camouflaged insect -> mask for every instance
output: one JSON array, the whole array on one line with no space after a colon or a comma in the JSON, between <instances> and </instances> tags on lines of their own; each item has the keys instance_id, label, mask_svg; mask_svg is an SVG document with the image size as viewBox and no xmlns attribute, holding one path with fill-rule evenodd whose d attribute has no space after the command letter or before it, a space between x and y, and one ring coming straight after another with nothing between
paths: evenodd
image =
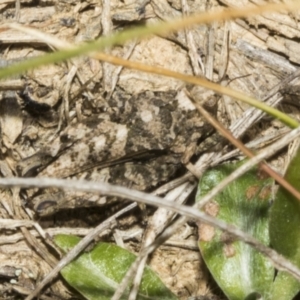
<instances>
[{"instance_id":1,"label":"camouflaged insect","mask_svg":"<svg viewBox=\"0 0 300 300\"><path fill-rule=\"evenodd\" d=\"M73 178L107 182L124 186L143 191L150 191L155 187L171 179L182 166L182 160L188 161L196 150L198 141L205 129L205 125L200 116L190 103L176 99L177 93L173 91L165 92L152 92L148 91L131 97L121 92L116 92L108 102L108 107L104 113L91 116L78 123L76 118L65 128L55 140L32 156L25 159L19 163L19 171L24 177L36 169L39 177ZM63 207L72 207L91 202L95 205L102 205L106 203L107 199L98 195L54 190L47 190L33 199L34 206L37 212L43 215L52 213Z\"/></svg>"}]
</instances>

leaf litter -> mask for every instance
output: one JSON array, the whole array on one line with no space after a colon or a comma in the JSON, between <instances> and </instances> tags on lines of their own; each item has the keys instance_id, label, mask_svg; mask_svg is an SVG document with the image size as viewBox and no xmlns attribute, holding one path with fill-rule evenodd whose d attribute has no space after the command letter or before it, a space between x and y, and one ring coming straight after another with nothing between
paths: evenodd
<instances>
[{"instance_id":1,"label":"leaf litter","mask_svg":"<svg viewBox=\"0 0 300 300\"><path fill-rule=\"evenodd\" d=\"M36 153L48 146L71 122L79 122L96 114L107 119L114 115L110 110L107 99L117 88L127 97L148 91L168 93L175 90L182 94L185 87L183 83L173 79L126 69L119 69L90 58L79 58L71 62L40 68L18 78L12 78L7 82L1 82L0 118L1 138L0 173L5 177L20 175L19 167L26 158L35 157L29 168L33 175L42 171L41 160L51 164L45 157L37 157ZM299 56L297 44L299 20L295 13L286 14L272 13L247 19L197 26L166 36L152 36L142 41L129 43L123 47L117 46L107 51L111 54L189 74L202 72L210 79L258 98L262 99L287 76L298 69L297 60ZM103 15L102 11L108 4L90 1L79 3L75 1L29 3L16 10L8 4L1 4L1 24L14 21L33 27L69 42L88 41L117 30L122 30L134 24L152 23L159 20L168 20L181 15L181 10L191 14L235 5L234 1L152 1L109 1L109 14ZM197 248L197 232L195 224L191 223L180 229L172 239L153 254L149 262L165 283L180 299L214 293L206 270ZM55 229L60 233L79 233L98 224L121 207L123 203L109 204L104 208L66 209L48 217L39 217L30 205L33 195L39 195L39 190L26 190L1 190L3 205L0 211L2 219L34 219L43 229L38 243L52 243L49 234ZM0 286L4 298L28 294L49 271L49 265L24 240L17 229L3 228L2 235L8 238L1 241L1 267L8 266L22 272L12 279L4 268L4 280ZM243 137L244 141L265 140L254 149L258 150L273 142L264 139L284 127L277 121L265 119L254 126L247 116L248 106L234 101L228 97L216 96L218 103L217 117L225 126L233 128L242 119L248 131L236 134ZM11 29L0 31L2 50L0 61L1 66L48 52L49 48L37 38ZM122 232L120 240L125 248L137 253L142 246L141 231L154 212L151 207L146 210L136 210L118 221L117 227L105 233L102 239L113 242L116 229ZM55 295L64 299L70 298L72 294L61 281L57 281L44 290L43 295ZM297 98L289 96L287 100L277 93L274 97L281 101L280 108L297 118ZM186 169L182 166L173 175L159 181L148 192L184 174ZM279 172L285 167L285 157L282 153L272 164ZM192 142L191 163L195 162L203 153ZM26 88L30 97L26 103L17 94ZM143 165L148 158L139 159L139 166ZM36 237L35 229L31 228L28 233ZM147 119L148 113L144 110L142 116ZM113 109L118 109L118 103L113 103ZM238 5L246 5L251 3L244 1ZM264 0L255 4L266 4ZM72 76L71 67L76 68ZM117 162L119 166L127 162ZM52 205L50 201L42 204ZM108 175L104 173L101 179Z\"/></svg>"}]
</instances>

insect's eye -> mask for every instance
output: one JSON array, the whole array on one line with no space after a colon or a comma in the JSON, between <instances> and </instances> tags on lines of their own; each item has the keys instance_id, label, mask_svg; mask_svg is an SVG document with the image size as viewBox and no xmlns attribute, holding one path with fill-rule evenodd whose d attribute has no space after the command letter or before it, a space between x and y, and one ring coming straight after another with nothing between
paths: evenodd
<instances>
[{"instance_id":1,"label":"insect's eye","mask_svg":"<svg viewBox=\"0 0 300 300\"><path fill-rule=\"evenodd\" d=\"M60 137L60 141L63 143L67 143L70 139L68 134L62 134Z\"/></svg>"},{"instance_id":2,"label":"insect's eye","mask_svg":"<svg viewBox=\"0 0 300 300\"><path fill-rule=\"evenodd\" d=\"M44 211L58 204L57 203L55 200L46 200L42 202L37 204L35 208L35 211L40 214L44 213L42 212Z\"/></svg>"}]
</instances>

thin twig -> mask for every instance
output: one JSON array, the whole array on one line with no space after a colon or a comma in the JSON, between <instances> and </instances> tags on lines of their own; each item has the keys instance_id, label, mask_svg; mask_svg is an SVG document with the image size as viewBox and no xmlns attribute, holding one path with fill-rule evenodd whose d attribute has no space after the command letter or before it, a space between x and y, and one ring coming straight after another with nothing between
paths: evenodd
<instances>
[{"instance_id":1,"label":"thin twig","mask_svg":"<svg viewBox=\"0 0 300 300\"><path fill-rule=\"evenodd\" d=\"M228 130L215 120L201 105L196 102L194 102L194 104L202 115L203 115L208 122L213 125L216 129L234 145L238 148L247 156L252 158L254 155L245 145L238 140L231 134L229 130ZM288 191L295 197L300 201L300 192L289 183L281 176L266 164L262 162L261 167L261 169L270 176L274 178L278 183Z\"/></svg>"},{"instance_id":2,"label":"thin twig","mask_svg":"<svg viewBox=\"0 0 300 300\"><path fill-rule=\"evenodd\" d=\"M233 227L229 227L226 224L227 228L223 228L223 230L226 230L235 235L245 242L251 245L271 259L274 264L277 268L291 272L292 275L296 277L300 274L295 273L295 269L288 261L284 259L271 249L260 244L252 238L246 235ZM269 156L274 154L274 151L278 150L279 147L283 147L297 136L300 134L300 128L297 128L285 136L282 140L275 143L272 148L264 151L256 157L250 160L238 170L234 172L236 176L231 175L230 177L231 181L240 176L242 172L245 172L255 164ZM222 229L221 227L225 223L217 221L217 223L212 224L213 226L220 225L219 228ZM211 199L216 195L210 192L210 195L207 195L207 199ZM180 224L184 224L186 222L186 218L181 218ZM204 204L202 201L207 201L205 196L200 202L200 204ZM168 232L172 231L173 226L167 230ZM168 208L172 209L175 207L170 207ZM76 186L79 188L78 183ZM152 197L152 195L146 195ZM220 190L218 188L218 193ZM24 178L22 181L24 182ZM176 206L176 204L173 205Z\"/></svg>"},{"instance_id":3,"label":"thin twig","mask_svg":"<svg viewBox=\"0 0 300 300\"><path fill-rule=\"evenodd\" d=\"M96 183L85 181L65 180L61 179L11 178L0 178L0 186L5 187L19 186L22 187L36 187L43 188L54 187L66 189L72 189L78 191L101 193L107 195L120 197L129 199L150 205L161 206L169 209L193 219L195 219L231 234L238 239L250 245L268 257L278 269L288 272L297 279L300 280L300 270L276 252L262 244L251 236L245 233L241 230L232 225L226 223L195 209L195 208L168 202L158 197L138 191L134 191L124 187L114 186L107 183L98 182ZM107 227L102 224L86 237L74 248L68 253L63 264L61 261L50 273L52 277L42 281L40 285L37 288L26 300L31 299L38 294L45 285L50 282L59 271L72 259L79 253L75 252L81 247L86 247L91 237L96 237L99 231Z\"/></svg>"},{"instance_id":4,"label":"thin twig","mask_svg":"<svg viewBox=\"0 0 300 300\"><path fill-rule=\"evenodd\" d=\"M191 29L187 28L185 30L186 44L188 48L188 53L194 73L196 76L200 76L205 73L204 72L204 66L201 60L201 58L197 53L197 49L195 41L192 34ZM182 12L183 16L186 16L190 14L190 10L188 5L187 0L181 0ZM202 69L202 72L199 66L199 62Z\"/></svg>"},{"instance_id":5,"label":"thin twig","mask_svg":"<svg viewBox=\"0 0 300 300\"><path fill-rule=\"evenodd\" d=\"M145 232L143 242L141 247L141 251L155 241L156 237L168 226L175 216L175 215L172 211L162 208L158 208L148 224L147 228ZM165 200L182 204L185 201L195 188L196 184L185 183L169 192L164 198ZM133 286L129 295L128 300L134 300L136 299L143 273L144 267L145 267L148 256L144 256L144 257L140 262L136 271L136 275L134 279ZM128 286L128 284L124 284L124 287ZM158 243L156 246L160 246Z\"/></svg>"},{"instance_id":6,"label":"thin twig","mask_svg":"<svg viewBox=\"0 0 300 300\"><path fill-rule=\"evenodd\" d=\"M268 147L252 158L241 166L227 177L208 193L204 197L199 200L198 208L203 207L206 203L212 199L225 188L230 183L244 174L249 170L259 163L267 158L272 156L281 149L287 145L300 135L300 127L295 129L289 133L280 140L276 142L271 146Z\"/></svg>"},{"instance_id":7,"label":"thin twig","mask_svg":"<svg viewBox=\"0 0 300 300\"><path fill-rule=\"evenodd\" d=\"M51 237L60 234L72 235L83 236L87 235L90 231L92 229L86 228L73 228L63 227L59 227L57 228L51 228L43 229L43 230L47 235ZM24 239L24 237L21 233L17 233L7 236L0 236L0 245L5 244L14 244L23 239ZM31 229L33 230L29 230L30 234L38 238L45 238L35 229ZM44 237L47 238L47 236ZM29 221L32 222L34 221Z\"/></svg>"},{"instance_id":8,"label":"thin twig","mask_svg":"<svg viewBox=\"0 0 300 300\"><path fill-rule=\"evenodd\" d=\"M266 112L277 117L281 121L288 124L294 128L300 125L298 122L287 115L271 107L278 104L282 97L272 98L268 101L266 106L263 102L258 102L257 100L242 93L231 89L227 87L216 84L203 78L198 78L155 66L152 66L122 59L114 56L98 52L91 54L92 58L108 62L112 64L119 65L132 69L139 70L143 72L166 76L204 87L212 90L220 94L223 94L252 105L253 107L245 112L238 122L231 126L231 130L234 131L233 128L239 129L236 136L240 136L248 128L245 128L245 119L247 115L251 119L253 123L263 116ZM295 73L289 76L284 80L268 94L267 98L276 93L281 87L292 79L300 75L300 68ZM52 43L55 43L56 47L64 48L68 48L71 44L64 42L52 37ZM21 30L23 28L15 24L8 24L13 28ZM255 109L256 106L265 111ZM36 32L34 30L30 29L30 31ZM248 121L248 126L250 126Z\"/></svg>"},{"instance_id":9,"label":"thin twig","mask_svg":"<svg viewBox=\"0 0 300 300\"><path fill-rule=\"evenodd\" d=\"M55 278L62 268L63 268L68 264L75 258L77 257L79 253L87 247L93 239L94 239L98 236L100 232L112 226L115 222L117 217L118 217L135 207L136 207L137 203L133 203L126 207L115 214L92 230L73 248L66 255L47 275L40 283L31 294L27 296L25 300L29 300L34 298L41 292L43 288Z\"/></svg>"},{"instance_id":10,"label":"thin twig","mask_svg":"<svg viewBox=\"0 0 300 300\"><path fill-rule=\"evenodd\" d=\"M2 219L1 217L0 222L0 228L3 229L11 229L21 227L32 227L34 226L34 222L30 220L25 220L7 219Z\"/></svg>"}]
</instances>

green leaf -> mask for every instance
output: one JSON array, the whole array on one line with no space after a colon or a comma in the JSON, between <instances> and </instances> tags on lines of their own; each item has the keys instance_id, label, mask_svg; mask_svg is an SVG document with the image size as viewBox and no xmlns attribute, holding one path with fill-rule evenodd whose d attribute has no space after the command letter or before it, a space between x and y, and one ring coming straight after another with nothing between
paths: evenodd
<instances>
[{"instance_id":1,"label":"green leaf","mask_svg":"<svg viewBox=\"0 0 300 300\"><path fill-rule=\"evenodd\" d=\"M276 300L289 300L294 299L294 296L298 294L299 288L299 282L293 277L289 274L285 272L279 271L272 286L271 295L269 299Z\"/></svg>"},{"instance_id":2,"label":"green leaf","mask_svg":"<svg viewBox=\"0 0 300 300\"><path fill-rule=\"evenodd\" d=\"M83 254L64 268L61 272L66 281L86 298L90 300L109 300L112 296L117 287L134 261L136 256L124 249L113 244L103 243L98 243L92 251ZM152 299L173 300L178 299L164 285L158 276L148 267L146 267L144 273L141 284L138 299ZM66 252L75 246L80 240L79 238L67 235L57 235L55 238L55 243ZM128 288L122 299L127 299L129 290Z\"/></svg>"},{"instance_id":3,"label":"green leaf","mask_svg":"<svg viewBox=\"0 0 300 300\"><path fill-rule=\"evenodd\" d=\"M270 262L263 256L249 246L239 241L235 241L227 234L204 224L200 224L199 229L200 240L199 245L204 259L211 273L218 284L223 291L230 300L252 299L256 299L256 295L261 295L263 299L267 299L274 276L274 269ZM256 169L250 171L229 185L216 197L204 206L204 211L209 214L236 226L242 230L252 235L265 245L269 245L268 220L268 211L270 206L271 188L272 180L260 178L259 173ZM243 163L224 165L206 172L200 181L198 189L197 201L214 187Z\"/></svg>"},{"instance_id":4,"label":"green leaf","mask_svg":"<svg viewBox=\"0 0 300 300\"><path fill-rule=\"evenodd\" d=\"M300 225L300 202L292 195L280 186L271 210L270 217L270 238L272 247L300 268L300 233L299 229ZM292 299L300 289L300 283L291 276L285 273L279 272L279 273L274 283L273 292L273 299ZM300 173L299 169L300 163L300 152L299 149L296 155L292 160L285 175L286 180L299 190L300 178Z\"/></svg>"}]
</instances>

